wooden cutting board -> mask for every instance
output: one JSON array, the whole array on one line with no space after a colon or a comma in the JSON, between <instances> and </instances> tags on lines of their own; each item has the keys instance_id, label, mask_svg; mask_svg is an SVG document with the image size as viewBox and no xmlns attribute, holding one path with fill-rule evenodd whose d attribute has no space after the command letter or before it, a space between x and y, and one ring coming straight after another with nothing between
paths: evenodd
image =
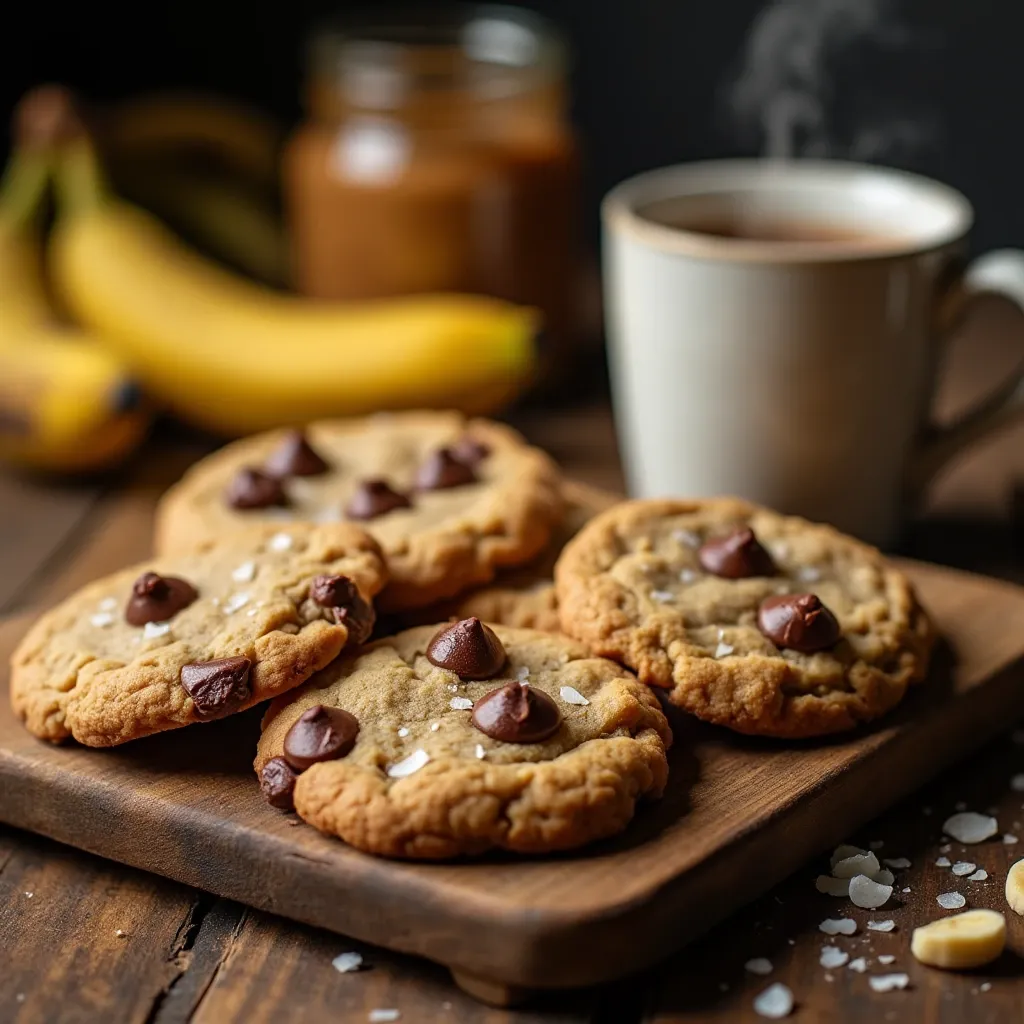
<instances>
[{"instance_id":1,"label":"wooden cutting board","mask_svg":"<svg viewBox=\"0 0 1024 1024\"><path fill-rule=\"evenodd\" d=\"M50 746L29 736L12 717L6 696L8 656L30 620L23 615L0 626L0 819L94 853L279 914L389 948L430 958L450 967L460 985L487 1001L508 1002L524 989L581 986L636 972L713 926L1024 714L1024 588L918 563L907 563L924 601L947 638L932 675L885 724L839 741L789 744L745 739L676 715L669 791L660 803L643 808L626 834L573 855L526 860L495 856L471 862L428 864L394 862L363 855L266 806L250 767L259 728L259 708L225 721L179 730L106 751ZM148 532L149 502L109 510L91 545L55 579L47 598L135 558Z\"/></svg>"}]
</instances>

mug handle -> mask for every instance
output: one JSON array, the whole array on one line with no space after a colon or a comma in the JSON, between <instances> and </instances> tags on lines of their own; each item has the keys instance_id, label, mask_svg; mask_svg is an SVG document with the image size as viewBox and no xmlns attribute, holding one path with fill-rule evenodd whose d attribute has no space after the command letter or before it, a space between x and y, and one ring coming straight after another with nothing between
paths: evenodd
<instances>
[{"instance_id":1,"label":"mug handle","mask_svg":"<svg viewBox=\"0 0 1024 1024\"><path fill-rule=\"evenodd\" d=\"M1006 380L953 424L946 426L932 425L926 429L921 446L912 461L909 474L909 497L913 500L919 498L930 481L957 454L978 440L1008 425L1024 414L1024 357L1020 365ZM943 298L939 313L939 335L945 339L965 318L980 299L993 296L1003 297L1013 303L1024 317L1024 250L1002 249L985 254L969 264ZM1021 336L1024 342L1024 323Z\"/></svg>"}]
</instances>

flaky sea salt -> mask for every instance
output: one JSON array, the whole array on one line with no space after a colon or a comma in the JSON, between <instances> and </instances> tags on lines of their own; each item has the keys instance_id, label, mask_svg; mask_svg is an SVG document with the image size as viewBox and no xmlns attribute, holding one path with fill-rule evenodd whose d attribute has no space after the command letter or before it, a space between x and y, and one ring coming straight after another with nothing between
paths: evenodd
<instances>
[{"instance_id":1,"label":"flaky sea salt","mask_svg":"<svg viewBox=\"0 0 1024 1024\"><path fill-rule=\"evenodd\" d=\"M238 566L232 573L232 579L237 582L250 582L255 578L256 572L256 565L254 561L250 560Z\"/></svg>"},{"instance_id":2,"label":"flaky sea salt","mask_svg":"<svg viewBox=\"0 0 1024 1024\"><path fill-rule=\"evenodd\" d=\"M859 957L850 961L848 965L848 968L858 973L864 973L867 967L867 963L865 957Z\"/></svg>"},{"instance_id":3,"label":"flaky sea salt","mask_svg":"<svg viewBox=\"0 0 1024 1024\"><path fill-rule=\"evenodd\" d=\"M397 735L403 738L409 736L409 728L402 726L397 731Z\"/></svg>"},{"instance_id":4,"label":"flaky sea salt","mask_svg":"<svg viewBox=\"0 0 1024 1024\"><path fill-rule=\"evenodd\" d=\"M826 919L819 924L819 931L829 935L843 934L844 935L854 935L857 929L857 925L855 920L847 918L841 919Z\"/></svg>"},{"instance_id":5,"label":"flaky sea salt","mask_svg":"<svg viewBox=\"0 0 1024 1024\"><path fill-rule=\"evenodd\" d=\"M99 610L104 611L111 611L115 609L118 603L116 598L109 596L100 601L98 605Z\"/></svg>"},{"instance_id":6,"label":"flaky sea salt","mask_svg":"<svg viewBox=\"0 0 1024 1024\"><path fill-rule=\"evenodd\" d=\"M935 862L935 866L940 867L951 867L951 862L948 857L944 856L939 856Z\"/></svg>"},{"instance_id":7,"label":"flaky sea salt","mask_svg":"<svg viewBox=\"0 0 1024 1024\"><path fill-rule=\"evenodd\" d=\"M783 1019L793 1011L794 1001L791 990L786 986L780 983L775 983L764 990L754 999L753 1008L757 1014L768 1019Z\"/></svg>"},{"instance_id":8,"label":"flaky sea salt","mask_svg":"<svg viewBox=\"0 0 1024 1024\"><path fill-rule=\"evenodd\" d=\"M529 667L524 665L517 670L516 677L520 683L526 683L530 676L530 671Z\"/></svg>"},{"instance_id":9,"label":"flaky sea salt","mask_svg":"<svg viewBox=\"0 0 1024 1024\"><path fill-rule=\"evenodd\" d=\"M171 628L170 623L164 622L149 622L144 625L143 633L144 639L153 639L165 636L170 632Z\"/></svg>"},{"instance_id":10,"label":"flaky sea salt","mask_svg":"<svg viewBox=\"0 0 1024 1024\"><path fill-rule=\"evenodd\" d=\"M872 851L876 851L880 849L884 846L884 840L874 840L869 843L869 849Z\"/></svg>"},{"instance_id":11,"label":"flaky sea salt","mask_svg":"<svg viewBox=\"0 0 1024 1024\"><path fill-rule=\"evenodd\" d=\"M100 628L110 627L114 621L113 615L108 612L99 612L91 616L90 622L93 627Z\"/></svg>"},{"instance_id":12,"label":"flaky sea salt","mask_svg":"<svg viewBox=\"0 0 1024 1024\"><path fill-rule=\"evenodd\" d=\"M1016 792L1024 792L1024 773L1019 773L1012 776L1010 784L1012 790Z\"/></svg>"},{"instance_id":13,"label":"flaky sea salt","mask_svg":"<svg viewBox=\"0 0 1024 1024\"><path fill-rule=\"evenodd\" d=\"M883 965L887 965L891 964L896 960L895 955L889 954L882 954L877 957L879 963Z\"/></svg>"},{"instance_id":14,"label":"flaky sea salt","mask_svg":"<svg viewBox=\"0 0 1024 1024\"><path fill-rule=\"evenodd\" d=\"M411 775L423 768L431 759L429 754L424 749L417 749L401 761L388 767L387 774L390 778L403 778Z\"/></svg>"},{"instance_id":15,"label":"flaky sea salt","mask_svg":"<svg viewBox=\"0 0 1024 1024\"><path fill-rule=\"evenodd\" d=\"M902 889L902 893L911 893L912 889L908 886Z\"/></svg>"},{"instance_id":16,"label":"flaky sea salt","mask_svg":"<svg viewBox=\"0 0 1024 1024\"><path fill-rule=\"evenodd\" d=\"M570 686L562 686L559 691L561 699L568 704L583 706L589 705L590 701L576 689Z\"/></svg>"},{"instance_id":17,"label":"flaky sea salt","mask_svg":"<svg viewBox=\"0 0 1024 1024\"><path fill-rule=\"evenodd\" d=\"M857 875L863 875L872 876L881 869L875 853L867 852L853 855L839 861L833 865L833 875L837 878L851 878Z\"/></svg>"},{"instance_id":18,"label":"flaky sea salt","mask_svg":"<svg viewBox=\"0 0 1024 1024\"><path fill-rule=\"evenodd\" d=\"M368 1021L372 1024L390 1024L401 1019L401 1014L398 1009L390 1008L378 1008L370 1011L368 1015Z\"/></svg>"},{"instance_id":19,"label":"flaky sea salt","mask_svg":"<svg viewBox=\"0 0 1024 1024\"><path fill-rule=\"evenodd\" d=\"M734 646L723 642L719 642L715 650L714 655L715 658L721 658L732 654L735 650Z\"/></svg>"},{"instance_id":20,"label":"flaky sea salt","mask_svg":"<svg viewBox=\"0 0 1024 1024\"><path fill-rule=\"evenodd\" d=\"M269 549L276 552L283 552L291 549L293 545L293 539L291 535L286 533L280 532L271 537L268 543Z\"/></svg>"},{"instance_id":21,"label":"flaky sea salt","mask_svg":"<svg viewBox=\"0 0 1024 1024\"><path fill-rule=\"evenodd\" d=\"M868 930L882 932L890 932L894 930L895 926L895 922L889 918L888 920L874 921L868 921L867 926Z\"/></svg>"},{"instance_id":22,"label":"flaky sea salt","mask_svg":"<svg viewBox=\"0 0 1024 1024\"><path fill-rule=\"evenodd\" d=\"M249 594L245 592L240 592L230 596L223 604L222 608L223 614L230 615L244 607L249 602Z\"/></svg>"},{"instance_id":23,"label":"flaky sea salt","mask_svg":"<svg viewBox=\"0 0 1024 1024\"><path fill-rule=\"evenodd\" d=\"M989 991L992 986L990 982L984 982L979 986L979 990L984 993Z\"/></svg>"},{"instance_id":24,"label":"flaky sea salt","mask_svg":"<svg viewBox=\"0 0 1024 1024\"><path fill-rule=\"evenodd\" d=\"M849 958L849 954L837 947L833 946L824 946L821 950L819 961L820 965L828 969L837 968L842 966L848 962Z\"/></svg>"},{"instance_id":25,"label":"flaky sea salt","mask_svg":"<svg viewBox=\"0 0 1024 1024\"><path fill-rule=\"evenodd\" d=\"M998 823L994 817L973 812L964 812L955 814L946 820L943 825L943 831L959 842L967 844L979 843L995 835L998 831Z\"/></svg>"},{"instance_id":26,"label":"flaky sea salt","mask_svg":"<svg viewBox=\"0 0 1024 1024\"><path fill-rule=\"evenodd\" d=\"M430 731L435 732L439 731L440 727L440 722L435 722L430 725Z\"/></svg>"},{"instance_id":27,"label":"flaky sea salt","mask_svg":"<svg viewBox=\"0 0 1024 1024\"><path fill-rule=\"evenodd\" d=\"M772 964L767 958L754 958L747 961L744 966L745 970L751 973L764 976L770 974L774 968Z\"/></svg>"},{"instance_id":28,"label":"flaky sea salt","mask_svg":"<svg viewBox=\"0 0 1024 1024\"><path fill-rule=\"evenodd\" d=\"M481 744L477 743L475 747L475 755L477 759L484 759L486 755L485 749Z\"/></svg>"},{"instance_id":29,"label":"flaky sea salt","mask_svg":"<svg viewBox=\"0 0 1024 1024\"><path fill-rule=\"evenodd\" d=\"M453 710L471 710L473 707L473 701L466 697L456 696L449 701L449 707Z\"/></svg>"},{"instance_id":30,"label":"flaky sea salt","mask_svg":"<svg viewBox=\"0 0 1024 1024\"><path fill-rule=\"evenodd\" d=\"M965 906L966 900L962 894L955 892L947 892L937 896L937 903L945 909L950 910L959 909Z\"/></svg>"},{"instance_id":31,"label":"flaky sea salt","mask_svg":"<svg viewBox=\"0 0 1024 1024\"><path fill-rule=\"evenodd\" d=\"M1018 841L1018 836L1011 834L1004 834L1002 838L1002 842L1006 845L1015 845Z\"/></svg>"},{"instance_id":32,"label":"flaky sea salt","mask_svg":"<svg viewBox=\"0 0 1024 1024\"><path fill-rule=\"evenodd\" d=\"M912 863L909 859L901 857L899 858L889 858L883 859L882 863L886 866L895 870L907 869L911 867Z\"/></svg>"},{"instance_id":33,"label":"flaky sea salt","mask_svg":"<svg viewBox=\"0 0 1024 1024\"><path fill-rule=\"evenodd\" d=\"M668 603L673 601L674 596L671 592L662 590L652 590L650 596L652 600L662 603Z\"/></svg>"},{"instance_id":34,"label":"flaky sea salt","mask_svg":"<svg viewBox=\"0 0 1024 1024\"><path fill-rule=\"evenodd\" d=\"M864 875L858 875L850 880L849 896L854 905L866 909L875 909L885 904L888 900L892 893L892 885L878 883Z\"/></svg>"},{"instance_id":35,"label":"flaky sea salt","mask_svg":"<svg viewBox=\"0 0 1024 1024\"><path fill-rule=\"evenodd\" d=\"M815 886L818 891L831 896L840 897L845 897L849 895L850 879L837 879L830 876L823 875L819 875L815 882Z\"/></svg>"},{"instance_id":36,"label":"flaky sea salt","mask_svg":"<svg viewBox=\"0 0 1024 1024\"><path fill-rule=\"evenodd\" d=\"M675 529L672 534L673 538L680 543L690 547L696 548L701 546L701 539L699 535L692 531L684 529Z\"/></svg>"},{"instance_id":37,"label":"flaky sea salt","mask_svg":"<svg viewBox=\"0 0 1024 1024\"><path fill-rule=\"evenodd\" d=\"M685 568L680 571L679 576L680 581L684 584L687 585L691 584L697 580L699 574L695 571L689 568Z\"/></svg>"},{"instance_id":38,"label":"flaky sea salt","mask_svg":"<svg viewBox=\"0 0 1024 1024\"><path fill-rule=\"evenodd\" d=\"M869 984L873 991L883 993L899 989L905 989L909 983L909 976L904 973L895 973L893 974L872 976L869 980Z\"/></svg>"},{"instance_id":39,"label":"flaky sea salt","mask_svg":"<svg viewBox=\"0 0 1024 1024\"><path fill-rule=\"evenodd\" d=\"M363 961L362 955L357 952L346 952L338 955L332 961L332 965L339 973L345 973L356 972L361 968Z\"/></svg>"},{"instance_id":40,"label":"flaky sea salt","mask_svg":"<svg viewBox=\"0 0 1024 1024\"><path fill-rule=\"evenodd\" d=\"M817 568L813 566L803 566L798 569L796 575L803 582L815 582L821 579L821 571Z\"/></svg>"},{"instance_id":41,"label":"flaky sea salt","mask_svg":"<svg viewBox=\"0 0 1024 1024\"><path fill-rule=\"evenodd\" d=\"M975 863L963 861L958 861L952 865L952 874L959 876L964 876L973 872L977 868Z\"/></svg>"},{"instance_id":42,"label":"flaky sea salt","mask_svg":"<svg viewBox=\"0 0 1024 1024\"><path fill-rule=\"evenodd\" d=\"M983 881L988 878L988 874L986 870L980 868L967 877L967 881Z\"/></svg>"},{"instance_id":43,"label":"flaky sea salt","mask_svg":"<svg viewBox=\"0 0 1024 1024\"><path fill-rule=\"evenodd\" d=\"M888 868L882 868L870 876L872 880L884 885L892 885L895 879L893 874Z\"/></svg>"}]
</instances>

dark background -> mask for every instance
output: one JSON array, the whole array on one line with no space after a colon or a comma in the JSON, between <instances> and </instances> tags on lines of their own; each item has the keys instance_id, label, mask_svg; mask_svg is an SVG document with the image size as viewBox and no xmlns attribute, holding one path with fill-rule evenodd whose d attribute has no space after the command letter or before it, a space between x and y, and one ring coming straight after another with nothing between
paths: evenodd
<instances>
[{"instance_id":1,"label":"dark background","mask_svg":"<svg viewBox=\"0 0 1024 1024\"><path fill-rule=\"evenodd\" d=\"M591 237L596 234L596 203L601 194L622 177L659 164L758 151L759 139L739 132L726 115L721 93L741 67L744 40L765 0L535 0L527 4L552 18L563 30L573 50L574 114L588 159L586 190ZM903 23L904 40L888 52L871 45L835 46L827 55L830 118L855 109L864 94L934 120L938 129L920 151L882 154L879 160L925 171L965 191L977 207L976 247L1024 243L1024 2L1020 0L862 0L869 7L890 8ZM0 35L0 115L8 114L16 98L30 85L49 80L64 82L99 100L172 85L209 89L257 103L291 122L300 116L303 45L309 26L347 5L339 0L303 0L263 5L222 0L178 0L171 4L20 5L18 19ZM805 7L852 8L859 0L795 0Z\"/></svg>"}]
</instances>

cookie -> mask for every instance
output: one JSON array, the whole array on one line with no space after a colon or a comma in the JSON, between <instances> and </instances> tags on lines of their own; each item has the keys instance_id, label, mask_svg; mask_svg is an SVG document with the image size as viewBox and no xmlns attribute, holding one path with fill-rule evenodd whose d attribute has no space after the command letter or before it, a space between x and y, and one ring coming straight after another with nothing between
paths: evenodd
<instances>
[{"instance_id":1,"label":"cookie","mask_svg":"<svg viewBox=\"0 0 1024 1024\"><path fill-rule=\"evenodd\" d=\"M224 716L288 691L331 662L347 644L364 641L373 627L372 599L385 583L386 571L378 545L361 528L345 525L326 529L301 527L249 529L219 543L207 542L192 551L145 562L92 583L44 615L31 628L12 658L11 693L13 708L34 735L55 742L71 737L88 746L111 746L158 732Z\"/></svg>"},{"instance_id":2,"label":"cookie","mask_svg":"<svg viewBox=\"0 0 1024 1024\"><path fill-rule=\"evenodd\" d=\"M541 853L572 848L621 831L631 820L637 800L661 796L667 777L666 749L672 741L668 724L655 696L619 665L592 656L583 646L563 636L497 626L492 630L472 618L452 626L416 627L344 657L268 708L255 764L265 796L278 807L293 806L313 826L369 853L406 858L445 858L500 848L521 853Z\"/></svg>"},{"instance_id":3,"label":"cookie","mask_svg":"<svg viewBox=\"0 0 1024 1024\"><path fill-rule=\"evenodd\" d=\"M636 671L641 681L667 690L669 700L698 717L744 733L784 737L814 736L848 729L883 714L899 702L909 684L924 678L932 642L931 628L908 580L874 549L832 529L729 498L702 501L656 500L624 502L591 521L566 547L556 567L556 588L563 631Z\"/></svg>"},{"instance_id":4,"label":"cookie","mask_svg":"<svg viewBox=\"0 0 1024 1024\"><path fill-rule=\"evenodd\" d=\"M552 461L509 428L486 420L468 420L454 411L379 414L365 419L314 423L302 434L291 431L268 432L230 445L196 464L164 498L158 510L156 542L160 552L173 551L202 540L224 537L246 523L311 521L326 524L346 520L358 522L380 542L388 561L391 580L378 600L380 610L390 612L422 607L492 580L498 569L527 562L543 550L563 515L560 477Z\"/></svg>"},{"instance_id":5,"label":"cookie","mask_svg":"<svg viewBox=\"0 0 1024 1024\"><path fill-rule=\"evenodd\" d=\"M615 494L572 481L566 481L562 487L566 515L542 553L525 566L499 572L493 584L473 590L452 600L418 610L414 616L405 616L405 624L409 626L475 616L487 622L557 633L561 629L553 577L555 563L565 545L591 518L620 500Z\"/></svg>"}]
</instances>

